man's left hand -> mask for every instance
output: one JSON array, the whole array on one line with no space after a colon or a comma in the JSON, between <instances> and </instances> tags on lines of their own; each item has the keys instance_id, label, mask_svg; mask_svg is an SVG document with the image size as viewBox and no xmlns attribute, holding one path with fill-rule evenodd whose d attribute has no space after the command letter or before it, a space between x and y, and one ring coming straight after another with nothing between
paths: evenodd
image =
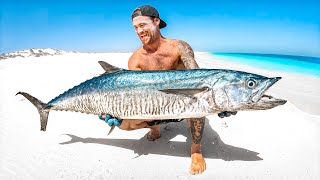
<instances>
[{"instance_id":1,"label":"man's left hand","mask_svg":"<svg viewBox=\"0 0 320 180\"><path fill-rule=\"evenodd\" d=\"M112 117L112 116L108 114L103 113L99 116L99 120L100 119L106 122L109 126L114 126L112 125L119 126L120 126L122 122L122 119L118 119L114 117Z\"/></svg>"}]
</instances>

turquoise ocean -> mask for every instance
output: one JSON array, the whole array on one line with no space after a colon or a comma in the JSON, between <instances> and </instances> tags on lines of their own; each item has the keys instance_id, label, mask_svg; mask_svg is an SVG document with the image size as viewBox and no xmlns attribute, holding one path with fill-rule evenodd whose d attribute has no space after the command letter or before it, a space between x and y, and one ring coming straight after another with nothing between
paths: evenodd
<instances>
[{"instance_id":1,"label":"turquoise ocean","mask_svg":"<svg viewBox=\"0 0 320 180\"><path fill-rule=\"evenodd\" d=\"M270 70L282 71L294 73L298 73L308 75L315 76L320 78L320 58L318 57L299 56L287 55L264 54L242 53L218 53L210 53L214 56L228 61L234 62L265 69Z\"/></svg>"}]
</instances>

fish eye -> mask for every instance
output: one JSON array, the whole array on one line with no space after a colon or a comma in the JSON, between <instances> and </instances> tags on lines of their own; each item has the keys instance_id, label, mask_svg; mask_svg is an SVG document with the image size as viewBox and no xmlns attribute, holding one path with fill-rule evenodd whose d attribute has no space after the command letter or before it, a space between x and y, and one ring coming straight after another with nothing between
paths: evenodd
<instances>
[{"instance_id":1,"label":"fish eye","mask_svg":"<svg viewBox=\"0 0 320 180\"><path fill-rule=\"evenodd\" d=\"M247 86L250 88L254 88L256 85L257 84L255 80L249 79L247 82Z\"/></svg>"}]
</instances>

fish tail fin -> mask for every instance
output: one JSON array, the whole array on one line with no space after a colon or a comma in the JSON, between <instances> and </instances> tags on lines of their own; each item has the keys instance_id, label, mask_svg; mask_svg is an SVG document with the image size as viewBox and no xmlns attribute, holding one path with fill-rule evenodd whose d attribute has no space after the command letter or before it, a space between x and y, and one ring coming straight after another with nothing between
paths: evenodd
<instances>
[{"instance_id":1,"label":"fish tail fin","mask_svg":"<svg viewBox=\"0 0 320 180\"><path fill-rule=\"evenodd\" d=\"M46 131L46 128L48 120L49 113L49 109L51 106L46 104L34 97L27 93L23 92L19 92L15 95L22 95L27 99L36 107L38 111L40 116L41 130L42 131Z\"/></svg>"}]
</instances>

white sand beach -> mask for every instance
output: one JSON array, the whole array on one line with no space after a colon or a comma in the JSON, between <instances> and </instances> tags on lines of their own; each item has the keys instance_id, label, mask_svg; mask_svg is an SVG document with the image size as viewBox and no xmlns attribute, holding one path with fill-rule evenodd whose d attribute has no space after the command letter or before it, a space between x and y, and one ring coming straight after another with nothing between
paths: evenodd
<instances>
[{"instance_id":1,"label":"white sand beach","mask_svg":"<svg viewBox=\"0 0 320 180\"><path fill-rule=\"evenodd\" d=\"M216 115L207 117L202 143L204 156L207 164L207 169L202 175L189 175L190 157L190 134L185 122L162 125L162 137L154 142L148 141L146 137L147 129L131 131L123 131L116 128L111 135L107 136L110 127L96 116L71 112L51 112L46 132L40 131L39 115L35 107L22 96L14 96L18 91L25 91L45 102L47 102L59 94L80 83L104 72L97 62L102 60L119 67L127 68L127 61L131 53L69 53L62 55L37 57L15 58L0 60L0 179L139 179L274 179L320 179L320 78L306 75L260 69L219 59L207 53L198 52L195 57L201 68L219 68L245 71L270 77L279 76L284 77L271 88L268 94L288 100L286 104L270 110L238 112L235 116L221 119Z\"/></svg>"}]
</instances>

